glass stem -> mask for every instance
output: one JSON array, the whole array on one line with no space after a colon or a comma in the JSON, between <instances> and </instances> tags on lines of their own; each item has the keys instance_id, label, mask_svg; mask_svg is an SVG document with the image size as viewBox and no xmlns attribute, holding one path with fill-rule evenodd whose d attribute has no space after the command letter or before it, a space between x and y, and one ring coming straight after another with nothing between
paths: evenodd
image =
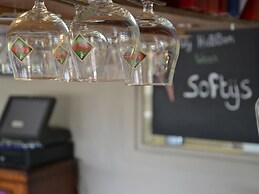
<instances>
[{"instance_id":1,"label":"glass stem","mask_svg":"<svg viewBox=\"0 0 259 194\"><path fill-rule=\"evenodd\" d=\"M35 2L33 8L33 9L46 10L47 10L47 9L43 0L35 0Z\"/></svg>"},{"instance_id":2,"label":"glass stem","mask_svg":"<svg viewBox=\"0 0 259 194\"><path fill-rule=\"evenodd\" d=\"M98 2L107 3L105 2L109 3L113 3L113 1L111 0L97 0L97 2Z\"/></svg>"},{"instance_id":3,"label":"glass stem","mask_svg":"<svg viewBox=\"0 0 259 194\"><path fill-rule=\"evenodd\" d=\"M143 4L143 13L150 14L154 14L153 9L153 2L149 1L144 1Z\"/></svg>"}]
</instances>

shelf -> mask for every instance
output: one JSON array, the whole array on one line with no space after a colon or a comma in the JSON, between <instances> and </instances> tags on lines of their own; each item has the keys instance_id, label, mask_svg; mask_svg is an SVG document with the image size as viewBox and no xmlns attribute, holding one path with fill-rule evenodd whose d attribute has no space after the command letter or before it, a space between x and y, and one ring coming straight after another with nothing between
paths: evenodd
<instances>
[{"instance_id":1,"label":"shelf","mask_svg":"<svg viewBox=\"0 0 259 194\"><path fill-rule=\"evenodd\" d=\"M177 28L184 28L184 30L189 30L193 31L202 30L228 29L231 27L236 29L241 28L248 28L259 27L259 23L254 21L248 21L240 20L236 18L227 16L220 16L216 15L204 14L193 11L183 10L170 7L161 7L155 6L154 10L158 14L168 19L174 23ZM15 10L18 12L23 12L32 8L35 0L1 0L0 5L0 13L11 12ZM53 1L49 0L45 0L46 5L49 11L58 14L62 15L63 18L72 20L75 12L74 6L66 3ZM141 7L124 0L114 0L114 2L123 5L127 9L135 16L141 14Z\"/></svg>"},{"instance_id":2,"label":"shelf","mask_svg":"<svg viewBox=\"0 0 259 194\"><path fill-rule=\"evenodd\" d=\"M187 30L196 31L205 30L228 29L235 27L235 29L246 28L250 28L259 27L259 23L254 21L241 20L237 18L224 15L220 15L201 13L193 11L180 9L169 7L168 6L164 7L155 6L154 9L155 13L164 17L168 19L178 28L184 26L182 27L187 27ZM138 15L141 11L141 7L128 2L124 1L123 2L120 0L125 7L134 15Z\"/></svg>"},{"instance_id":3,"label":"shelf","mask_svg":"<svg viewBox=\"0 0 259 194\"><path fill-rule=\"evenodd\" d=\"M34 0L1 0L0 3L0 13L11 12L15 12L13 11L19 12L23 12L29 10L33 7L34 3ZM49 11L53 12L53 13L62 15L64 19L72 19L75 13L74 6L66 3L58 2L47 0L45 0L45 3Z\"/></svg>"}]
</instances>

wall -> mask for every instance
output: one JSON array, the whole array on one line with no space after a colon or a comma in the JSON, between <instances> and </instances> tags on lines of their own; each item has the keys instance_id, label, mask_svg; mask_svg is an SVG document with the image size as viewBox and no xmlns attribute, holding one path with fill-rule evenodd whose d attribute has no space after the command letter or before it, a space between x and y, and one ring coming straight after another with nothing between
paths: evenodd
<instances>
[{"instance_id":1,"label":"wall","mask_svg":"<svg viewBox=\"0 0 259 194\"><path fill-rule=\"evenodd\" d=\"M174 154L159 153L151 151L145 151L137 149L135 145L135 140L136 136L135 129L136 101L135 97L136 89L132 87L127 87L120 83L98 83L93 84L81 83L62 83L51 81L37 81L29 82L15 81L11 78L0 78L0 109L1 111L9 95L23 94L30 95L36 94L45 95L53 95L57 97L58 101L51 122L52 125L66 126L71 128L76 149L76 156L79 160L80 170L80 194L194 194L257 194L259 191L259 186L258 182L259 176L259 162L254 161L254 157L246 157L246 160L235 160L235 158L214 157L200 156L196 154L181 154L181 151Z\"/></svg>"}]
</instances>

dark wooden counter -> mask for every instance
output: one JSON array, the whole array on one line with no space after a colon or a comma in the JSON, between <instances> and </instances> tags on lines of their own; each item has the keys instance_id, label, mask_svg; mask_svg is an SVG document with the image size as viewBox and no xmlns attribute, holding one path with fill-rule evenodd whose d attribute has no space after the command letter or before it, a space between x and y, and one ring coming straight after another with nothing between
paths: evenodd
<instances>
[{"instance_id":1,"label":"dark wooden counter","mask_svg":"<svg viewBox=\"0 0 259 194\"><path fill-rule=\"evenodd\" d=\"M53 163L39 167L26 171L14 169L6 168L0 168L0 193L9 194L70 194L77 194L77 164L76 160L72 159L71 160L67 160Z\"/></svg>"}]
</instances>

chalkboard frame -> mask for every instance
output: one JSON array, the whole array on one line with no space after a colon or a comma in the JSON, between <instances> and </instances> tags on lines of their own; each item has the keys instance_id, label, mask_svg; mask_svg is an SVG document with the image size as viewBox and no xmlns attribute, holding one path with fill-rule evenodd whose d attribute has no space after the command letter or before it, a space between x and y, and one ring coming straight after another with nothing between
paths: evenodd
<instances>
[{"instance_id":1,"label":"chalkboard frame","mask_svg":"<svg viewBox=\"0 0 259 194\"><path fill-rule=\"evenodd\" d=\"M137 118L140 118L141 122L138 122L138 145L146 145L154 147L178 148L191 150L211 152L234 154L254 154L259 155L259 143L225 140L219 140L211 138L209 139L197 137L196 138L192 137L186 137L170 135L157 135L153 133L152 125L153 117L152 119L153 111L153 100L152 102L153 96L153 87L147 87L138 90L138 107L140 111Z\"/></svg>"},{"instance_id":2,"label":"chalkboard frame","mask_svg":"<svg viewBox=\"0 0 259 194\"><path fill-rule=\"evenodd\" d=\"M152 125L153 97L153 86L146 86L142 88L136 88L136 97L135 101L136 112L135 116L136 124L136 148L142 151L164 154L177 154L183 156L199 157L203 157L209 159L220 159L232 160L251 163L259 163L259 144L253 143L242 142L222 141L207 139L165 135L158 135L153 133Z\"/></svg>"}]
</instances>

